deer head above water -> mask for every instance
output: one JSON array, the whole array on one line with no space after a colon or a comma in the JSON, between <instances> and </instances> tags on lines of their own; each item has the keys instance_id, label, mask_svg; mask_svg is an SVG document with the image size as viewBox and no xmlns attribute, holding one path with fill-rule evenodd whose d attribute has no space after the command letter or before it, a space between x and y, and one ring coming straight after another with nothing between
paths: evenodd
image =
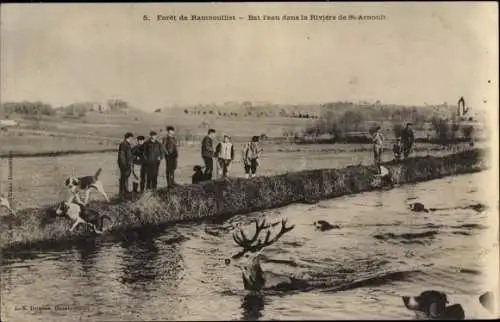
<instances>
[{"instance_id":1,"label":"deer head above water","mask_svg":"<svg viewBox=\"0 0 500 322\"><path fill-rule=\"evenodd\" d=\"M258 291L270 285L269 274L264 273L260 265L260 253L264 248L273 244L279 240L284 234L292 230L296 226L292 225L287 227L287 220L283 219L282 221L269 224L266 224L265 220L259 221L255 220L255 232L252 238L248 238L243 230L239 229L233 234L233 238L236 244L243 249L231 257L236 263L235 265L241 269L244 286L245 289L251 291ZM275 236L271 238L271 229L281 223L280 231ZM265 236L261 236L263 232L265 232Z\"/></svg>"}]
</instances>

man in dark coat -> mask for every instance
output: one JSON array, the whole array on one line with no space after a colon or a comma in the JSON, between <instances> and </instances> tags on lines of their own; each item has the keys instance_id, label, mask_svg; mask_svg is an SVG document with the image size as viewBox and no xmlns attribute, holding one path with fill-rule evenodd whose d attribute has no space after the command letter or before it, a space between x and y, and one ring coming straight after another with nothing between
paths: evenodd
<instances>
[{"instance_id":1,"label":"man in dark coat","mask_svg":"<svg viewBox=\"0 0 500 322\"><path fill-rule=\"evenodd\" d=\"M145 187L146 173L146 168L144 164L144 140L145 140L144 136L140 135L141 136L137 136L137 144L132 148L133 160L133 165L134 163L133 170L133 191L138 192L140 186L140 192L143 192Z\"/></svg>"},{"instance_id":2,"label":"man in dark coat","mask_svg":"<svg viewBox=\"0 0 500 322\"><path fill-rule=\"evenodd\" d=\"M120 171L119 188L119 195L123 196L129 193L128 186L128 180L132 172L133 162L132 150L131 146L131 142L134 136L132 132L127 132L124 136L124 140L120 143L119 147L118 156L118 166Z\"/></svg>"},{"instance_id":3,"label":"man in dark coat","mask_svg":"<svg viewBox=\"0 0 500 322\"><path fill-rule=\"evenodd\" d=\"M402 130L401 137L403 145L403 154L405 159L408 158L408 157L411 152L413 144L415 139L414 134L411 123L407 123L406 128Z\"/></svg>"},{"instance_id":4,"label":"man in dark coat","mask_svg":"<svg viewBox=\"0 0 500 322\"><path fill-rule=\"evenodd\" d=\"M163 158L164 154L164 150L162 145L157 139L157 134L154 130L150 132L150 137L144 144L144 161L146 168L146 189L157 190L157 181L160 163Z\"/></svg>"},{"instance_id":5,"label":"man in dark coat","mask_svg":"<svg viewBox=\"0 0 500 322\"><path fill-rule=\"evenodd\" d=\"M169 126L166 128L167 132L166 136L163 140L163 145L165 154L166 168L166 172L167 188L173 188L176 184L174 178L174 174L177 167L177 163L178 153L176 140L174 136L174 127Z\"/></svg>"},{"instance_id":6,"label":"man in dark coat","mask_svg":"<svg viewBox=\"0 0 500 322\"><path fill-rule=\"evenodd\" d=\"M212 179L213 169L213 164L214 152L213 141L216 132L215 129L209 129L208 131L208 135L203 138L201 146L201 155L205 165L205 171L204 171L207 180L211 180Z\"/></svg>"}]
</instances>

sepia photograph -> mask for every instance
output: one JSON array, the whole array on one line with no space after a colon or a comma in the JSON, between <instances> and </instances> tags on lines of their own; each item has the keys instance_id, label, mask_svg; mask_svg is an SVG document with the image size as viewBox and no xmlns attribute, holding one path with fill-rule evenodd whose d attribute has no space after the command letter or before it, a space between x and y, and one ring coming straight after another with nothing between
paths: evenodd
<instances>
[{"instance_id":1,"label":"sepia photograph","mask_svg":"<svg viewBox=\"0 0 500 322\"><path fill-rule=\"evenodd\" d=\"M126 3L12 3L0 5L0 321L76 321L373 320L451 320L496 319L500 317L499 181L498 148L499 101L498 2L304 2Z\"/></svg>"}]
</instances>

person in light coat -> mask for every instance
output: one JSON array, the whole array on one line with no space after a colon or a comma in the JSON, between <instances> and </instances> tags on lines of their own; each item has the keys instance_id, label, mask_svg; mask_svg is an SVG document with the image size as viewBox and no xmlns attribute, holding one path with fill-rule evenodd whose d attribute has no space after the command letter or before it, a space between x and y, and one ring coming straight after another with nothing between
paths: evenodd
<instances>
[{"instance_id":1,"label":"person in light coat","mask_svg":"<svg viewBox=\"0 0 500 322\"><path fill-rule=\"evenodd\" d=\"M219 143L216 147L215 154L218 160L220 170L224 178L228 176L229 171L231 163L234 159L234 147L230 140L230 136L224 135L223 141Z\"/></svg>"},{"instance_id":2,"label":"person in light coat","mask_svg":"<svg viewBox=\"0 0 500 322\"><path fill-rule=\"evenodd\" d=\"M372 138L374 157L374 161L377 166L381 163L381 157L383 150L384 137L382 133L381 128L380 126L377 126Z\"/></svg>"},{"instance_id":3,"label":"person in light coat","mask_svg":"<svg viewBox=\"0 0 500 322\"><path fill-rule=\"evenodd\" d=\"M255 177L256 173L259 163L259 159L262 153L262 149L259 145L259 136L253 136L251 142L247 143L243 148L242 153L242 159L246 175L247 178L251 177Z\"/></svg>"}]
</instances>

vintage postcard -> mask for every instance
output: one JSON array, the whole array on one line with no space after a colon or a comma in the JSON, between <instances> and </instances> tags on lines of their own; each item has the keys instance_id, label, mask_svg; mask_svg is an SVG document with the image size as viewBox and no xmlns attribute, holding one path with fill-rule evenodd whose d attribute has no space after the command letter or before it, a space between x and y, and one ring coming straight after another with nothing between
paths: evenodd
<instances>
[{"instance_id":1,"label":"vintage postcard","mask_svg":"<svg viewBox=\"0 0 500 322\"><path fill-rule=\"evenodd\" d=\"M498 4L493 2L230 3L189 3L1 4L0 101L0 181L1 321L293 320L420 319L493 319L499 317L498 110Z\"/></svg>"}]
</instances>

